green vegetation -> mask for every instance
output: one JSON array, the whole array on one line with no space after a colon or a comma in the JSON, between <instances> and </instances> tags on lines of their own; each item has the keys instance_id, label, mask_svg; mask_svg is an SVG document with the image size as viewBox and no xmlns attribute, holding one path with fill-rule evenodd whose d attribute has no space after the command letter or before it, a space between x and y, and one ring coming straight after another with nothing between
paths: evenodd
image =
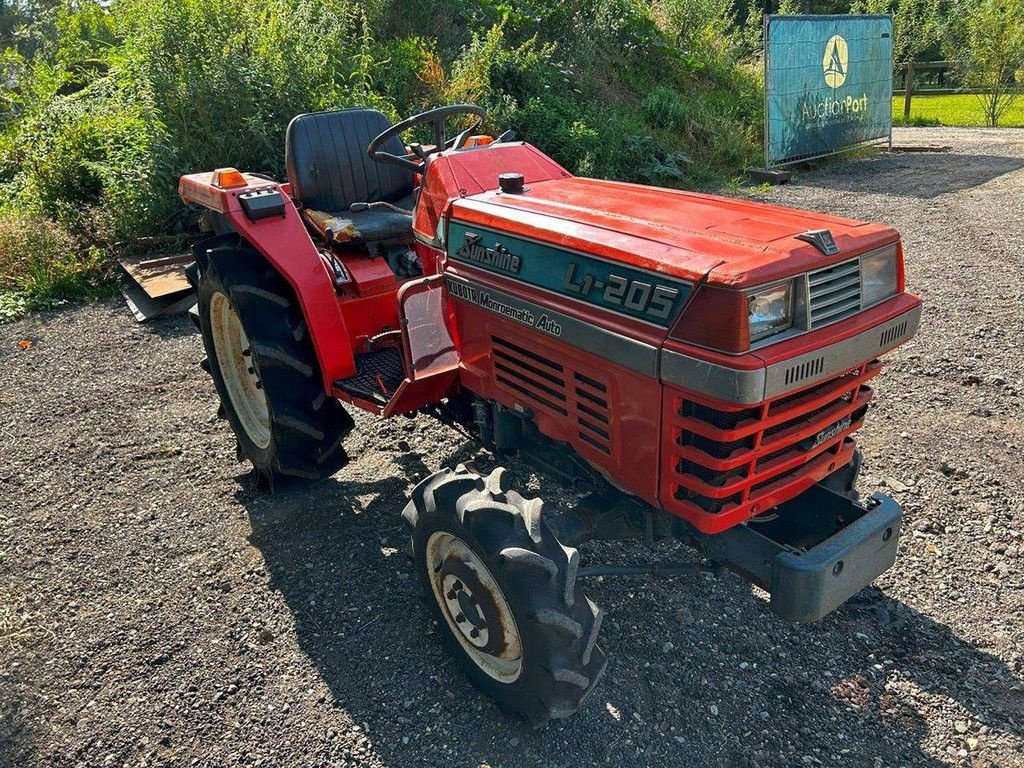
<instances>
[{"instance_id":1,"label":"green vegetation","mask_svg":"<svg viewBox=\"0 0 1024 768\"><path fill-rule=\"evenodd\" d=\"M489 109L489 132L511 128L579 174L687 187L721 185L758 157L763 113L760 76L760 31L763 11L894 12L896 58L940 59L947 51L966 51L1003 85L1021 77L1014 31L997 56L982 56L986 30L1016 28L1022 0L659 0L259 0L0 0L0 319L49 301L89 296L106 289L113 252L143 236L178 234L189 227L175 189L180 174L228 165L283 176L283 133L290 118L300 112L368 104L396 119L439 104L471 100ZM971 124L946 108L914 119ZM1019 121L1011 104L1002 115L1002 124ZM916 97L914 111L925 109L931 97Z\"/></svg>"},{"instance_id":2,"label":"green vegetation","mask_svg":"<svg viewBox=\"0 0 1024 768\"><path fill-rule=\"evenodd\" d=\"M966 19L963 26L964 51L961 61L964 84L985 91L981 99L987 124L995 127L1016 100L1016 88L1024 78L1024 0L982 0Z\"/></svg>"},{"instance_id":3,"label":"green vegetation","mask_svg":"<svg viewBox=\"0 0 1024 768\"><path fill-rule=\"evenodd\" d=\"M0 290L17 291L21 307L88 294L102 284L100 269L115 243L181 229L182 206L175 191L180 174L227 165L283 176L283 133L290 118L299 112L362 105L378 107L394 119L443 103L473 101L489 109L489 131L511 128L578 173L680 186L708 185L737 172L756 152L762 105L757 67L744 65L742 36L733 30L730 1L536 0L528 4L486 0L260 0L20 0L0 2L0 168Z\"/></svg>"},{"instance_id":4,"label":"green vegetation","mask_svg":"<svg viewBox=\"0 0 1024 768\"><path fill-rule=\"evenodd\" d=\"M1024 87L1024 0L854 0L852 8L856 11L894 14L894 60L897 64L909 61L950 61L953 66L943 74L943 87L964 89L982 94L974 101L981 106L985 126L1009 125L1003 118L1013 112L1017 95ZM950 125L976 125L966 110L957 109L951 102L940 106L947 111L941 116L933 114L917 114L916 103L909 124L935 124L936 119ZM903 123L902 110L895 113L899 123Z\"/></svg>"},{"instance_id":5,"label":"green vegetation","mask_svg":"<svg viewBox=\"0 0 1024 768\"><path fill-rule=\"evenodd\" d=\"M929 126L980 127L987 125L984 105L978 96L966 94L934 96L914 94L911 104L911 117L909 121L903 120L904 100L902 94L893 98L894 125ZM1024 101L1016 100L1001 117L999 123L1000 127L1024 127Z\"/></svg>"}]
</instances>

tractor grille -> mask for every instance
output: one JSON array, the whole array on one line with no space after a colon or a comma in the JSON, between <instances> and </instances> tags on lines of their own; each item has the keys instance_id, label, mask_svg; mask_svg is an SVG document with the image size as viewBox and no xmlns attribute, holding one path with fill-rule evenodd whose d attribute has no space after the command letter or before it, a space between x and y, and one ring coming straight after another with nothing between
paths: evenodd
<instances>
[{"instance_id":1,"label":"tractor grille","mask_svg":"<svg viewBox=\"0 0 1024 768\"><path fill-rule=\"evenodd\" d=\"M607 395L607 384L577 372L574 373L575 415L579 439L606 454L610 454L610 422Z\"/></svg>"},{"instance_id":2,"label":"tractor grille","mask_svg":"<svg viewBox=\"0 0 1024 768\"><path fill-rule=\"evenodd\" d=\"M576 440L583 444L580 448L591 448L609 457L613 452L614 424L609 408L609 383L602 375L592 371L584 372L531 351L523 345L502 337L492 336L492 361L496 383L519 404L563 417L571 417Z\"/></svg>"},{"instance_id":3,"label":"tractor grille","mask_svg":"<svg viewBox=\"0 0 1024 768\"><path fill-rule=\"evenodd\" d=\"M808 274L809 321L812 330L838 321L859 312L861 308L861 280L859 259L853 259Z\"/></svg>"},{"instance_id":4,"label":"tractor grille","mask_svg":"<svg viewBox=\"0 0 1024 768\"><path fill-rule=\"evenodd\" d=\"M679 514L707 532L718 531L778 505L850 461L855 446L848 436L862 425L873 390L866 384L881 368L875 360L849 372L754 407L737 406L729 410L692 400L690 395L679 394L673 399L674 420L666 436L672 496Z\"/></svg>"}]
</instances>

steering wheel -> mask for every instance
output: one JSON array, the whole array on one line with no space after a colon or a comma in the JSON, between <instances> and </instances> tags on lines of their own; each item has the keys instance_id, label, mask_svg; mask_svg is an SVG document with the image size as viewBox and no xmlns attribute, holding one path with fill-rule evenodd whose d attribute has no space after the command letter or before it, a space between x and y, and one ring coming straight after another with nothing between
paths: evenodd
<instances>
[{"instance_id":1,"label":"steering wheel","mask_svg":"<svg viewBox=\"0 0 1024 768\"><path fill-rule=\"evenodd\" d=\"M370 143L367 150L369 157L376 162L394 164L420 174L424 173L428 154L419 144L409 145L420 159L415 161L406 156L399 156L379 149L392 138L418 125L427 124L433 125L435 150L461 148L476 129L482 124L485 113L483 109L473 104L459 104L435 108L410 117L392 126L375 137ZM449 140L446 134L446 120L456 114L466 114L473 115L477 118L470 127Z\"/></svg>"}]
</instances>

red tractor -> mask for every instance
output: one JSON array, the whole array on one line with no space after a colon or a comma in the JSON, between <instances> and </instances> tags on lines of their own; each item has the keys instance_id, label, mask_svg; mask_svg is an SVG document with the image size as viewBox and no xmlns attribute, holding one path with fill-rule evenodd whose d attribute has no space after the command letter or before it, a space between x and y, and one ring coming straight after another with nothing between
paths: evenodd
<instances>
[{"instance_id":1,"label":"red tractor","mask_svg":"<svg viewBox=\"0 0 1024 768\"><path fill-rule=\"evenodd\" d=\"M922 302L905 291L901 239L891 227L707 195L575 177L537 149L506 134L493 138L476 134L485 115L473 104L432 109L393 126L381 112L358 109L298 115L287 128L287 184L228 168L182 177L180 196L210 210L215 235L195 246L196 316L225 415L262 485L329 477L347 462L343 441L355 424L343 404L387 417L420 412L469 431L498 457L516 452L587 493L575 509L557 511L514 490L503 468L484 476L464 465L438 472L419 483L405 509L416 572L446 638L475 684L507 709L537 724L572 714L598 683L607 659L596 641L603 614L579 587L584 576L648 572L633 566L581 566L577 547L594 538L681 539L770 593L771 610L790 621L815 621L870 583L894 562L901 519L900 506L880 493L860 501L854 487L861 459L851 436L864 422L880 356L914 336ZM432 144L406 143L399 136L414 128ZM448 132L451 117L470 127ZM662 574L694 567L668 565Z\"/></svg>"}]
</instances>

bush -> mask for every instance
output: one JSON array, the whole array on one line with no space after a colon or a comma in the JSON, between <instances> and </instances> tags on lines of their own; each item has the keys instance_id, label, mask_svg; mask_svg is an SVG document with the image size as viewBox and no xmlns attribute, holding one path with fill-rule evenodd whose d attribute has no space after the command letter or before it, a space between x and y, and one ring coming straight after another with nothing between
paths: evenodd
<instances>
[{"instance_id":1,"label":"bush","mask_svg":"<svg viewBox=\"0 0 1024 768\"><path fill-rule=\"evenodd\" d=\"M53 221L34 215L8 214L0 219L0 290L16 295L25 306L37 306L47 301L81 297L99 292L101 255L94 249L84 248L68 232Z\"/></svg>"},{"instance_id":2,"label":"bush","mask_svg":"<svg viewBox=\"0 0 1024 768\"><path fill-rule=\"evenodd\" d=\"M667 130L682 129L690 115L690 108L681 93L674 89L662 86L657 86L645 97L641 105L642 112L649 124Z\"/></svg>"},{"instance_id":3,"label":"bush","mask_svg":"<svg viewBox=\"0 0 1024 768\"><path fill-rule=\"evenodd\" d=\"M3 267L35 296L68 296L91 290L97 255L116 242L159 233L182 211L175 189L180 174L227 165L283 176L283 135L290 118L302 111L373 105L394 118L445 102L476 101L489 110L488 131L511 128L576 173L684 186L713 182L735 173L755 150L760 124L758 85L737 62L728 1L662 0L652 5L633 0L533 0L526 4L495 0L261 0L66 0L30 19L0 43L0 76L7 85L0 99L0 186L6 250ZM50 265L44 255L76 251L80 262L71 271L62 256Z\"/></svg>"}]
</instances>

